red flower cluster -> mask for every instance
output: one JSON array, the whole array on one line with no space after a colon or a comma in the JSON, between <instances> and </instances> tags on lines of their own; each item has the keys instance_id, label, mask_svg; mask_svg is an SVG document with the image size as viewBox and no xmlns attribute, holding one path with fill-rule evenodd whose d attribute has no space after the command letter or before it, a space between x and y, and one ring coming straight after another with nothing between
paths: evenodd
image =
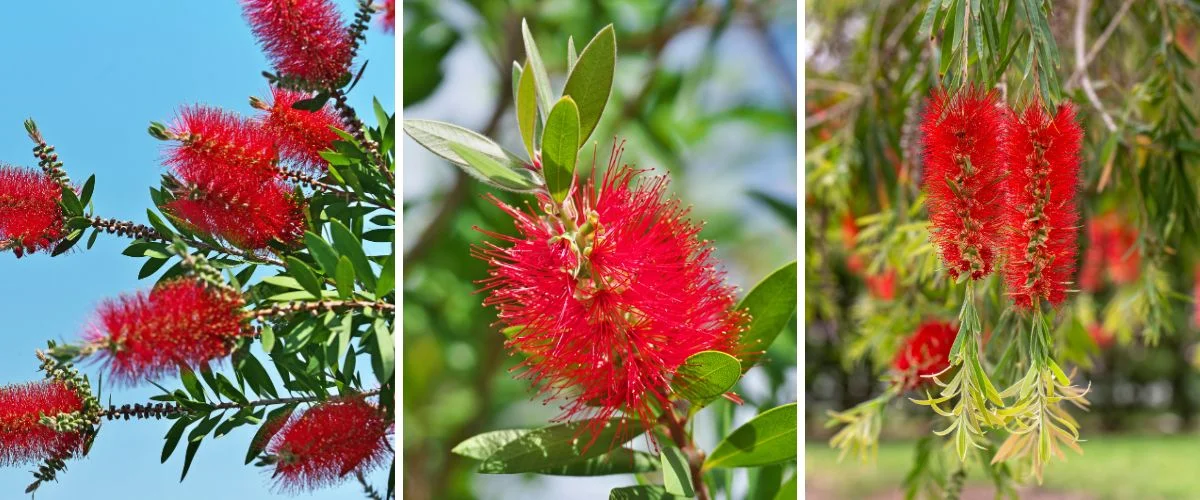
<instances>
[{"instance_id":1,"label":"red flower cluster","mask_svg":"<svg viewBox=\"0 0 1200 500\"><path fill-rule=\"evenodd\" d=\"M280 177L277 166L278 152L274 136L258 123L219 109L197 106L184 108L170 133L179 139L168 150L166 162L185 185L176 193L177 199L167 205L167 210L200 231L220 237L240 247L251 249L264 249L272 240L288 244L298 241L306 226L304 203Z\"/></svg>"},{"instance_id":2,"label":"red flower cluster","mask_svg":"<svg viewBox=\"0 0 1200 500\"><path fill-rule=\"evenodd\" d=\"M0 249L11 248L18 258L28 253L51 249L65 237L63 214L59 204L62 194L60 185L47 175L39 171L0 165Z\"/></svg>"},{"instance_id":3,"label":"red flower cluster","mask_svg":"<svg viewBox=\"0 0 1200 500\"><path fill-rule=\"evenodd\" d=\"M275 88L272 92L272 101L261 120L266 130L274 136L282 159L290 162L293 166L315 173L323 173L326 169L327 161L318 154L322 151L332 149L332 143L340 137L330 127L340 127L339 119L328 106L315 111L296 109L292 106L297 102L312 97L305 93Z\"/></svg>"},{"instance_id":4,"label":"red flower cluster","mask_svg":"<svg viewBox=\"0 0 1200 500\"><path fill-rule=\"evenodd\" d=\"M77 456L82 454L86 442L81 432L60 432L39 422L41 417L83 411L83 400L75 390L58 381L41 381L0 387L0 466L19 465L44 460L52 457Z\"/></svg>"},{"instance_id":5,"label":"red flower cluster","mask_svg":"<svg viewBox=\"0 0 1200 500\"><path fill-rule=\"evenodd\" d=\"M1088 333L1092 339L1100 349L1105 350L1111 347L1115 341L1115 336L1098 323L1092 323L1088 328Z\"/></svg>"},{"instance_id":6,"label":"red flower cluster","mask_svg":"<svg viewBox=\"0 0 1200 500\"><path fill-rule=\"evenodd\" d=\"M179 279L159 284L147 294L139 293L104 302L98 309L97 320L86 336L88 343L97 346L112 377L128 384L144 378L153 378L174 371L181 365L195 368L210 361L229 355L235 339L248 334L241 309L244 304L241 297L228 292L211 289L197 279Z\"/></svg>"},{"instance_id":7,"label":"red flower cluster","mask_svg":"<svg viewBox=\"0 0 1200 500\"><path fill-rule=\"evenodd\" d=\"M389 434L391 427L380 410L361 397L348 397L319 403L297 416L290 416L271 437L265 449L276 458L274 475L281 490L294 492L314 489L334 483L352 473L368 471L384 463L389 449Z\"/></svg>"},{"instance_id":8,"label":"red flower cluster","mask_svg":"<svg viewBox=\"0 0 1200 500\"><path fill-rule=\"evenodd\" d=\"M710 244L698 237L701 228L687 219L688 211L676 200L664 201L667 177L642 178L630 185L641 172L618 166L619 150L615 151L598 190L594 178L573 192L567 207L570 228L557 218L520 210L491 199L515 220L518 237L486 232L500 242L474 248L473 254L491 264L490 277L480 282L490 294L483 304L497 307L500 325L525 327L507 343L509 349L530 355L518 368L550 400L569 397L559 420L581 415L600 425L618 410L653 426L651 404L667 402L670 379L689 356L705 350L734 351L749 316L735 309L734 289L723 284L723 274L716 269ZM552 201L542 196L539 201L545 212L551 212Z\"/></svg>"},{"instance_id":9,"label":"red flower cluster","mask_svg":"<svg viewBox=\"0 0 1200 500\"><path fill-rule=\"evenodd\" d=\"M1005 138L1006 112L995 92L967 89L952 97L940 90L933 93L922 119L922 142L924 149L924 186L928 195L927 206L930 216L932 237L951 276L967 275L972 279L981 279L992 271L1002 232L1003 192L1000 185L1005 169L1005 159L1001 146Z\"/></svg>"},{"instance_id":10,"label":"red flower cluster","mask_svg":"<svg viewBox=\"0 0 1200 500\"><path fill-rule=\"evenodd\" d=\"M394 33L395 29L396 15L396 4L395 0L383 0L381 8L381 25L384 31L390 33Z\"/></svg>"},{"instance_id":11,"label":"red flower cluster","mask_svg":"<svg viewBox=\"0 0 1200 500\"><path fill-rule=\"evenodd\" d=\"M897 353L892 364L893 370L898 374L905 389L912 389L920 386L929 381L929 377L941 372L950 366L949 355L958 331L951 323L942 321L927 321L920 325L917 331L907 339L902 347Z\"/></svg>"},{"instance_id":12,"label":"red flower cluster","mask_svg":"<svg viewBox=\"0 0 1200 500\"><path fill-rule=\"evenodd\" d=\"M889 301L895 298L897 274L895 270L887 269L881 273L874 275L868 275L866 278L867 287L869 292L874 298L885 301Z\"/></svg>"},{"instance_id":13,"label":"red flower cluster","mask_svg":"<svg viewBox=\"0 0 1200 500\"><path fill-rule=\"evenodd\" d=\"M349 71L353 54L353 45L348 28L344 25L335 5L330 0L243 0L243 9L254 34L259 40L276 70L283 76L296 78L322 86L331 86Z\"/></svg>"},{"instance_id":14,"label":"red flower cluster","mask_svg":"<svg viewBox=\"0 0 1200 500\"><path fill-rule=\"evenodd\" d=\"M853 213L848 212L843 217L841 221L842 246L849 255L847 262L847 266L850 271L854 273L861 273L865 268L861 255L854 253L855 246L857 245L858 227Z\"/></svg>"},{"instance_id":15,"label":"red flower cluster","mask_svg":"<svg viewBox=\"0 0 1200 500\"><path fill-rule=\"evenodd\" d=\"M1102 275L1106 272L1109 280L1118 285L1131 283L1137 280L1140 273L1140 253L1136 249L1137 232L1125 223L1114 213L1109 213L1103 216L1095 217L1087 222L1089 244L1085 252L1079 279L1081 289L1090 292L1098 291L1102 285Z\"/></svg>"},{"instance_id":16,"label":"red flower cluster","mask_svg":"<svg viewBox=\"0 0 1200 500\"><path fill-rule=\"evenodd\" d=\"M1009 292L1018 307L1030 308L1036 300L1046 299L1055 306L1063 301L1074 271L1079 217L1075 200L1077 192L1082 131L1069 104L1060 105L1055 116L1051 117L1039 102L1035 101L1026 108L1023 114L1011 114L1008 129L1012 135L1005 143L1006 155L1009 159L1006 218L1010 231L1006 243L1007 256L1006 279Z\"/></svg>"}]
</instances>

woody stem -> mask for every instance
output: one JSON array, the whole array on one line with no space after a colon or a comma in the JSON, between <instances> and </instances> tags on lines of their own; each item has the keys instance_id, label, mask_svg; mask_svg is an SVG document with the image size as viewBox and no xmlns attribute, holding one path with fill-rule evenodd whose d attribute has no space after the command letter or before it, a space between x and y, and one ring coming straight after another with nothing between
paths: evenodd
<instances>
[{"instance_id":1,"label":"woody stem","mask_svg":"<svg viewBox=\"0 0 1200 500\"><path fill-rule=\"evenodd\" d=\"M352 309L386 311L395 311L395 305L385 302L377 302L354 300L322 300L307 302L287 302L249 312L247 316L252 319L262 319L275 316L284 316L299 312L317 313L323 311L343 311Z\"/></svg>"},{"instance_id":2,"label":"woody stem","mask_svg":"<svg viewBox=\"0 0 1200 500\"><path fill-rule=\"evenodd\" d=\"M117 407L111 404L107 410L102 410L98 415L109 420L122 418L126 421L130 419L161 418L171 415L188 412L188 408L172 403L152 403L144 404L138 403L133 405L127 404ZM323 397L313 396L302 396L298 397L276 398L256 400L245 403L231 402L225 402L212 405L210 411L249 408L253 407L278 405L319 401ZM381 390L377 388L357 394L359 396L366 397L378 395Z\"/></svg>"}]
</instances>

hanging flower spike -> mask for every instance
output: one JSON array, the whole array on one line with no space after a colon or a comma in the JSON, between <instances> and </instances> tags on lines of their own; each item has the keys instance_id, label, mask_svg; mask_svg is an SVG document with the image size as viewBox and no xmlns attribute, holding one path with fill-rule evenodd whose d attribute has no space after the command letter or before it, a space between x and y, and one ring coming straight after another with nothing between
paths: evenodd
<instances>
[{"instance_id":1,"label":"hanging flower spike","mask_svg":"<svg viewBox=\"0 0 1200 500\"><path fill-rule=\"evenodd\" d=\"M708 349L733 353L749 316L735 309L734 289L723 284L723 274L717 270L710 243L697 237L701 227L687 220L688 211L676 200L664 201L667 177L638 178L642 172L619 166L619 148L615 150L600 186L592 179L573 192L571 212L562 219L523 211L491 199L515 220L518 237L484 232L500 241L473 248L473 255L490 263L490 277L480 282L489 295L483 304L498 308L499 325L524 327L506 343L511 351L529 355L517 368L548 401L566 399L559 421L575 417L588 418L593 437L586 445L594 443L596 432L616 411L639 419L647 427L654 425L653 406L667 403L670 378L689 356ZM544 196L539 199L543 212L552 212L552 202Z\"/></svg>"},{"instance_id":2,"label":"hanging flower spike","mask_svg":"<svg viewBox=\"0 0 1200 500\"><path fill-rule=\"evenodd\" d=\"M1005 111L996 93L970 88L949 97L942 89L934 91L923 116L921 125L924 154L924 187L928 197L926 204L930 217L932 238L950 275L954 278L965 275L976 281L991 273L1001 239L1004 161L1001 146L1005 136Z\"/></svg>"},{"instance_id":3,"label":"hanging flower spike","mask_svg":"<svg viewBox=\"0 0 1200 500\"><path fill-rule=\"evenodd\" d=\"M1103 218L1093 217L1087 224L1088 244L1084 252L1084 256L1079 273L1079 284L1082 291L1092 293L1099 291L1102 285L1102 278L1107 251L1108 241L1108 234L1104 227Z\"/></svg>"},{"instance_id":4,"label":"hanging flower spike","mask_svg":"<svg viewBox=\"0 0 1200 500\"><path fill-rule=\"evenodd\" d=\"M84 409L83 398L75 391L62 381L46 381L0 387L0 466L24 465L56 457L79 456L84 452L85 440L81 432L61 432L50 426L41 423L41 416L55 417L61 414L80 412Z\"/></svg>"},{"instance_id":5,"label":"hanging flower spike","mask_svg":"<svg viewBox=\"0 0 1200 500\"><path fill-rule=\"evenodd\" d=\"M1088 328L1088 333L1099 349L1106 350L1114 344L1115 336L1110 332L1104 328L1102 324L1098 323L1092 323Z\"/></svg>"},{"instance_id":6,"label":"hanging flower spike","mask_svg":"<svg viewBox=\"0 0 1200 500\"><path fill-rule=\"evenodd\" d=\"M235 340L249 334L241 309L244 303L240 296L226 291L210 288L198 280L183 278L158 284L150 292L127 295L102 303L98 310L96 321L85 336L89 345L94 347L113 379L130 384L145 378L155 378L176 371L180 365L195 369L208 362L221 359L230 354Z\"/></svg>"},{"instance_id":7,"label":"hanging flower spike","mask_svg":"<svg viewBox=\"0 0 1200 500\"><path fill-rule=\"evenodd\" d=\"M888 269L877 275L870 275L866 277L866 282L868 290L871 296L879 300L886 301L890 301L895 298L897 273L894 270Z\"/></svg>"},{"instance_id":8,"label":"hanging flower spike","mask_svg":"<svg viewBox=\"0 0 1200 500\"><path fill-rule=\"evenodd\" d=\"M395 33L396 9L396 4L395 0L384 0L379 8L381 13L380 23L383 30L388 33Z\"/></svg>"},{"instance_id":9,"label":"hanging flower spike","mask_svg":"<svg viewBox=\"0 0 1200 500\"><path fill-rule=\"evenodd\" d=\"M62 196L61 187L54 179L42 172L10 166L0 165L0 250L10 248L18 258L27 253L52 250L65 236L63 212L59 204Z\"/></svg>"},{"instance_id":10,"label":"hanging flower spike","mask_svg":"<svg viewBox=\"0 0 1200 500\"><path fill-rule=\"evenodd\" d=\"M355 473L365 473L385 463L389 449L389 435L391 427L380 410L362 397L345 397L320 403L287 420L271 438L266 449L274 465L274 477L280 490L291 492L306 491L333 484Z\"/></svg>"},{"instance_id":11,"label":"hanging flower spike","mask_svg":"<svg viewBox=\"0 0 1200 500\"><path fill-rule=\"evenodd\" d=\"M332 143L340 138L330 127L340 127L339 117L326 105L317 111L300 110L293 107L296 102L313 97L306 93L275 88L272 91L272 103L265 108L267 112L262 118L262 122L267 131L274 135L282 158L294 166L312 173L322 173L326 171L327 162L319 153L333 148Z\"/></svg>"},{"instance_id":12,"label":"hanging flower spike","mask_svg":"<svg viewBox=\"0 0 1200 500\"><path fill-rule=\"evenodd\" d=\"M184 184L174 192L177 199L167 204L167 211L199 231L222 238L239 247L256 250L267 248L272 240L288 245L300 240L305 226L305 204L279 177L278 152L274 137L260 124L219 109L194 105L181 110L179 118L168 134L176 139L167 151L165 162Z\"/></svg>"},{"instance_id":13,"label":"hanging flower spike","mask_svg":"<svg viewBox=\"0 0 1200 500\"><path fill-rule=\"evenodd\" d=\"M1008 173L1007 182L1007 218L1010 232L1006 242L1007 262L1006 272L1008 289L1018 307L1030 309L1035 301L1047 300L1054 306L1063 301L1074 272L1079 215L1075 198L1078 190L1079 156L1083 131L1076 122L1073 108L1068 104L1060 105L1054 118L1049 116L1038 100L1029 105L1021 115L1010 114L1011 139L1007 142Z\"/></svg>"},{"instance_id":14,"label":"hanging flower spike","mask_svg":"<svg viewBox=\"0 0 1200 500\"><path fill-rule=\"evenodd\" d=\"M348 30L334 4L328 0L242 0L243 11L252 29L277 72L284 76L298 79L320 86L332 86L348 72L352 61L352 41Z\"/></svg>"},{"instance_id":15,"label":"hanging flower spike","mask_svg":"<svg viewBox=\"0 0 1200 500\"><path fill-rule=\"evenodd\" d=\"M1111 221L1105 258L1107 262L1107 273L1110 280L1118 286L1135 282L1139 278L1141 259L1140 253L1136 248L1138 235L1135 229L1126 224L1114 213L1108 215Z\"/></svg>"},{"instance_id":16,"label":"hanging flower spike","mask_svg":"<svg viewBox=\"0 0 1200 500\"><path fill-rule=\"evenodd\" d=\"M949 322L941 321L925 321L905 342L893 360L892 368L898 375L905 390L917 388L931 381L931 376L941 373L949 367L949 354L958 332L957 328Z\"/></svg>"}]
</instances>

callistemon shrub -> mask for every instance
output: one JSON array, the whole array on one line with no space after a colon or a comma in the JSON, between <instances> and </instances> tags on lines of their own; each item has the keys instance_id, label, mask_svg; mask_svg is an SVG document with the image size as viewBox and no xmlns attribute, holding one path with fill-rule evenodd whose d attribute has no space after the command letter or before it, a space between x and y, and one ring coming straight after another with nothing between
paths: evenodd
<instances>
[{"instance_id":1,"label":"callistemon shrub","mask_svg":"<svg viewBox=\"0 0 1200 500\"><path fill-rule=\"evenodd\" d=\"M343 22L334 3L328 0L242 0L245 15L268 57L280 75L319 85L331 85L348 72L354 55L353 39Z\"/></svg>"},{"instance_id":2,"label":"callistemon shrub","mask_svg":"<svg viewBox=\"0 0 1200 500\"><path fill-rule=\"evenodd\" d=\"M51 250L65 235L63 213L59 203L62 197L61 185L47 174L36 170L0 165L0 250L10 249L19 257L28 253Z\"/></svg>"},{"instance_id":3,"label":"callistemon shrub","mask_svg":"<svg viewBox=\"0 0 1200 500\"><path fill-rule=\"evenodd\" d=\"M1033 101L1022 114L1011 113L1009 128L1012 135L1006 143L1006 155L1008 162L1006 219L1010 229L1005 245L1007 255L1006 274L1008 292L1018 307L1031 308L1037 301L1047 300L1055 306L1064 300L1074 274L1079 217L1075 199L1078 191L1079 155L1083 133L1075 118L1075 114L1070 104L1060 104L1055 115L1050 116L1039 101Z\"/></svg>"},{"instance_id":4,"label":"callistemon shrub","mask_svg":"<svg viewBox=\"0 0 1200 500\"><path fill-rule=\"evenodd\" d=\"M654 407L667 404L672 376L688 357L704 350L734 351L748 314L735 310L734 288L725 285L708 242L698 237L701 227L688 219L688 210L677 200L666 198L667 178L619 166L616 154L598 186L593 180L578 186L562 219L556 216L552 199L540 194L537 212L495 202L516 221L517 236L488 233L499 241L476 248L476 255L491 264L490 277L481 283L488 294L484 304L497 307L501 325L520 329L506 344L527 356L518 368L521 377L531 380L548 399L566 398L561 418L584 417L597 426L618 411L637 417L646 425L654 424Z\"/></svg>"},{"instance_id":5,"label":"callistemon shrub","mask_svg":"<svg viewBox=\"0 0 1200 500\"><path fill-rule=\"evenodd\" d=\"M238 294L208 285L197 279L184 278L160 283L147 293L140 292L104 302L98 309L95 321L86 335L86 340L103 361L114 380L131 383L147 378L155 378L177 371L181 365L194 368L229 355L235 341L249 333L242 311L243 299Z\"/></svg>"},{"instance_id":6,"label":"callistemon shrub","mask_svg":"<svg viewBox=\"0 0 1200 500\"><path fill-rule=\"evenodd\" d=\"M279 148L276 137L262 124L223 110L204 106L184 107L168 133L173 140L167 148L165 162L182 184L173 191L176 199L168 204L167 210L197 230L226 240L239 247L256 250L266 248L273 241L288 244L298 241L305 228L304 203L282 179L278 168Z\"/></svg>"},{"instance_id":7,"label":"callistemon shrub","mask_svg":"<svg viewBox=\"0 0 1200 500\"><path fill-rule=\"evenodd\" d=\"M368 402L362 397L346 397L319 403L297 415L289 415L279 426L265 447L274 464L273 476L279 489L283 491L296 492L320 488L340 481L355 473L364 473L381 466L389 455L391 425L378 407Z\"/></svg>"},{"instance_id":8,"label":"callistemon shrub","mask_svg":"<svg viewBox=\"0 0 1200 500\"><path fill-rule=\"evenodd\" d=\"M23 465L56 457L63 458L82 454L85 440L81 432L61 432L40 422L42 416L56 417L60 414L78 412L84 410L84 401L77 391L61 381L46 380L37 382L0 387L0 466Z\"/></svg>"},{"instance_id":9,"label":"callistemon shrub","mask_svg":"<svg viewBox=\"0 0 1200 500\"><path fill-rule=\"evenodd\" d=\"M964 274L973 279L980 279L992 272L1002 235L1003 194L1001 182L1005 166L1001 145L1005 137L1006 113L996 92L968 88L960 90L952 96L941 90L935 90L928 102L921 122L922 142L924 149L924 188L928 196L926 204L929 214L932 238L950 275L955 278Z\"/></svg>"},{"instance_id":10,"label":"callistemon shrub","mask_svg":"<svg viewBox=\"0 0 1200 500\"><path fill-rule=\"evenodd\" d=\"M916 331L904 341L892 362L892 368L905 389L917 388L931 381L931 377L940 373L950 367L949 354L958 332L958 328L947 321L931 321L923 322Z\"/></svg>"}]
</instances>

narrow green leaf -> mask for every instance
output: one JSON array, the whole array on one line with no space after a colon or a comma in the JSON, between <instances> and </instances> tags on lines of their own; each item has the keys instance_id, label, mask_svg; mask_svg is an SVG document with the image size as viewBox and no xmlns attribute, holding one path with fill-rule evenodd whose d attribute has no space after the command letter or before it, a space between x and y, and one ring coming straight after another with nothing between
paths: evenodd
<instances>
[{"instance_id":1,"label":"narrow green leaf","mask_svg":"<svg viewBox=\"0 0 1200 500\"><path fill-rule=\"evenodd\" d=\"M272 352L275 342L275 338L273 330L269 325L264 324L260 331L260 338L262 345L264 351L268 353Z\"/></svg>"},{"instance_id":2,"label":"narrow green leaf","mask_svg":"<svg viewBox=\"0 0 1200 500\"><path fill-rule=\"evenodd\" d=\"M671 385L674 390L693 403L693 411L703 407L733 388L742 375L742 366L738 359L726 353L718 351L703 351L689 357L677 371Z\"/></svg>"},{"instance_id":3,"label":"narrow green leaf","mask_svg":"<svg viewBox=\"0 0 1200 500\"><path fill-rule=\"evenodd\" d=\"M201 441L190 441L186 450L184 462L180 478L180 483L184 480L189 470L195 455L199 448Z\"/></svg>"},{"instance_id":4,"label":"narrow green leaf","mask_svg":"<svg viewBox=\"0 0 1200 500\"><path fill-rule=\"evenodd\" d=\"M618 488L611 490L609 500L672 500L684 498L668 493L664 487L655 485L641 485Z\"/></svg>"},{"instance_id":5,"label":"narrow green leaf","mask_svg":"<svg viewBox=\"0 0 1200 500\"><path fill-rule=\"evenodd\" d=\"M598 32L581 53L577 62L573 65L564 87L563 96L573 98L578 107L580 137L579 144L585 144L597 125L610 96L614 77L617 54L617 48L614 27L610 24Z\"/></svg>"},{"instance_id":6,"label":"narrow green leaf","mask_svg":"<svg viewBox=\"0 0 1200 500\"><path fill-rule=\"evenodd\" d=\"M198 378L193 370L185 366L181 366L180 371L180 375L181 381L193 400L202 402L206 400L204 390Z\"/></svg>"},{"instance_id":7,"label":"narrow green leaf","mask_svg":"<svg viewBox=\"0 0 1200 500\"><path fill-rule=\"evenodd\" d=\"M512 89L514 102L517 102L518 98L519 84L521 77L523 73L522 66L515 61L512 61Z\"/></svg>"},{"instance_id":8,"label":"narrow green leaf","mask_svg":"<svg viewBox=\"0 0 1200 500\"><path fill-rule=\"evenodd\" d=\"M589 422L572 422L550 426L530 431L507 443L484 460L479 469L480 473L503 474L530 472L567 465L582 460L602 455L612 448L632 439L641 432L641 424L635 420L610 419L596 435L581 434L579 430ZM595 440L588 447L590 439Z\"/></svg>"},{"instance_id":9,"label":"narrow green leaf","mask_svg":"<svg viewBox=\"0 0 1200 500\"><path fill-rule=\"evenodd\" d=\"M288 271L305 290L314 297L320 298L322 287L321 283L316 276L313 270L307 264L293 256L287 256L286 261L286 266Z\"/></svg>"},{"instance_id":10,"label":"narrow green leaf","mask_svg":"<svg viewBox=\"0 0 1200 500\"><path fill-rule=\"evenodd\" d=\"M361 242L348 227L338 220L333 220L330 225L335 247L341 255L349 258L353 265L359 281L363 283L367 289L374 289L377 283L376 276L369 263Z\"/></svg>"},{"instance_id":11,"label":"narrow green leaf","mask_svg":"<svg viewBox=\"0 0 1200 500\"><path fill-rule=\"evenodd\" d=\"M739 467L754 467L773 464L793 459L797 456L797 403L793 403L766 410L725 437L713 450L704 463L703 469Z\"/></svg>"},{"instance_id":12,"label":"narrow green leaf","mask_svg":"<svg viewBox=\"0 0 1200 500\"><path fill-rule=\"evenodd\" d=\"M165 442L160 457L160 463L165 463L173 453L177 446L181 438L183 433L186 429L193 421L186 418L179 418L168 431L164 437Z\"/></svg>"},{"instance_id":13,"label":"narrow green leaf","mask_svg":"<svg viewBox=\"0 0 1200 500\"><path fill-rule=\"evenodd\" d=\"M492 158L457 144L451 144L450 148L466 159L470 167L470 171L475 178L491 186L507 190L522 192L536 188L536 182L529 178L518 169L523 167L513 164L505 164L497 161Z\"/></svg>"},{"instance_id":14,"label":"narrow green leaf","mask_svg":"<svg viewBox=\"0 0 1200 500\"><path fill-rule=\"evenodd\" d=\"M505 150L492 139L465 128L455 125L438 121L409 119L403 122L404 131L418 143L433 153L453 163L475 178L500 188L519 191L531 189L536 184L522 166L523 162L515 155ZM507 185L492 184L488 177L474 167L453 147L453 144L492 159L496 163L504 166L509 172L505 177L518 176L520 181L508 181Z\"/></svg>"},{"instance_id":15,"label":"narrow green leaf","mask_svg":"<svg viewBox=\"0 0 1200 500\"><path fill-rule=\"evenodd\" d=\"M578 58L578 54L575 45L573 41L573 35L568 37L567 61L568 63L567 67L569 74L573 69L577 62Z\"/></svg>"},{"instance_id":16,"label":"narrow green leaf","mask_svg":"<svg viewBox=\"0 0 1200 500\"><path fill-rule=\"evenodd\" d=\"M245 464L249 464L265 447L270 437L267 433L278 426L272 425L283 419L288 418L297 406L296 402L274 409L267 414L251 441L245 459Z\"/></svg>"},{"instance_id":17,"label":"narrow green leaf","mask_svg":"<svg viewBox=\"0 0 1200 500\"><path fill-rule=\"evenodd\" d=\"M516 99L516 111L519 129L525 147L531 161L536 158L534 138L535 124L537 117L537 99L533 75L528 62L526 62L519 81Z\"/></svg>"},{"instance_id":18,"label":"narrow green leaf","mask_svg":"<svg viewBox=\"0 0 1200 500\"><path fill-rule=\"evenodd\" d=\"M394 372L394 357L396 348L391 330L389 329L386 321L382 319L377 319L374 323L374 331L378 349L382 372L376 374L378 380L387 380Z\"/></svg>"},{"instance_id":19,"label":"narrow green leaf","mask_svg":"<svg viewBox=\"0 0 1200 500\"><path fill-rule=\"evenodd\" d=\"M695 495L690 468L686 457L681 450L673 446L663 446L660 456L664 485L667 493L686 497L691 497Z\"/></svg>"},{"instance_id":20,"label":"narrow green leaf","mask_svg":"<svg viewBox=\"0 0 1200 500\"><path fill-rule=\"evenodd\" d=\"M797 302L797 263L793 261L770 274L753 289L741 302L737 308L747 310L752 318L747 330L742 336L740 342L746 355L742 356L742 367L743 373L748 370L758 361L788 322L795 311Z\"/></svg>"},{"instance_id":21,"label":"narrow green leaf","mask_svg":"<svg viewBox=\"0 0 1200 500\"><path fill-rule=\"evenodd\" d=\"M395 255L390 255L384 263L376 286L375 293L377 300L381 300L395 289Z\"/></svg>"},{"instance_id":22,"label":"narrow green leaf","mask_svg":"<svg viewBox=\"0 0 1200 500\"><path fill-rule=\"evenodd\" d=\"M797 483L798 473L792 476L789 480L781 485L779 490L773 500L794 500L798 498L798 485Z\"/></svg>"},{"instance_id":23,"label":"narrow green leaf","mask_svg":"<svg viewBox=\"0 0 1200 500\"><path fill-rule=\"evenodd\" d=\"M528 63L532 71L543 117L546 118L546 114L551 110L553 102L549 79L548 75L536 44L529 29L526 19L522 19L522 35Z\"/></svg>"},{"instance_id":24,"label":"narrow green leaf","mask_svg":"<svg viewBox=\"0 0 1200 500\"><path fill-rule=\"evenodd\" d=\"M528 429L513 429L509 430L500 430L487 432L473 436L455 446L450 452L458 455L479 460L485 460L494 453L498 451L507 444L532 431Z\"/></svg>"},{"instance_id":25,"label":"narrow green leaf","mask_svg":"<svg viewBox=\"0 0 1200 500\"><path fill-rule=\"evenodd\" d=\"M164 258L149 258L143 265L139 271L138 275L138 279L143 279L152 275L164 266L168 260Z\"/></svg>"},{"instance_id":26,"label":"narrow green leaf","mask_svg":"<svg viewBox=\"0 0 1200 500\"><path fill-rule=\"evenodd\" d=\"M147 214L148 220L152 227L162 235L167 238L171 238L174 234L170 227L157 216L151 209L147 209Z\"/></svg>"},{"instance_id":27,"label":"narrow green leaf","mask_svg":"<svg viewBox=\"0 0 1200 500\"><path fill-rule=\"evenodd\" d=\"M79 198L80 204L84 207L89 205L94 190L95 182L95 176L93 173L86 181L80 193Z\"/></svg>"},{"instance_id":28,"label":"narrow green leaf","mask_svg":"<svg viewBox=\"0 0 1200 500\"><path fill-rule=\"evenodd\" d=\"M542 144L543 175L548 189L554 200L561 202L565 199L572 183L580 144L579 137L579 111L572 97L563 97L553 108L547 121Z\"/></svg>"},{"instance_id":29,"label":"narrow green leaf","mask_svg":"<svg viewBox=\"0 0 1200 500\"><path fill-rule=\"evenodd\" d=\"M532 472L545 475L574 476L592 476L646 472L658 469L658 460L650 454L625 448L619 448L600 456L574 462L566 465L537 470ZM486 432L467 439L452 449L452 453L478 460L484 460L504 447L522 436L534 431L530 429L513 429Z\"/></svg>"},{"instance_id":30,"label":"narrow green leaf","mask_svg":"<svg viewBox=\"0 0 1200 500\"><path fill-rule=\"evenodd\" d=\"M338 254L329 243L324 240L321 236L310 231L306 231L304 235L305 244L313 258L321 268L325 275L332 276L335 274L338 261Z\"/></svg>"},{"instance_id":31,"label":"narrow green leaf","mask_svg":"<svg viewBox=\"0 0 1200 500\"><path fill-rule=\"evenodd\" d=\"M229 379L222 374L218 373L216 376L217 387L218 392L228 398L232 401L243 404L248 404L248 400Z\"/></svg>"},{"instance_id":32,"label":"narrow green leaf","mask_svg":"<svg viewBox=\"0 0 1200 500\"><path fill-rule=\"evenodd\" d=\"M339 297L345 299L353 296L355 275L354 267L350 260L345 256L341 256L338 260L335 273L335 281Z\"/></svg>"},{"instance_id":33,"label":"narrow green leaf","mask_svg":"<svg viewBox=\"0 0 1200 500\"><path fill-rule=\"evenodd\" d=\"M922 19L918 33L919 36L923 39L932 38L933 34L932 31L936 13L940 4L940 0L929 0L929 2Z\"/></svg>"}]
</instances>

